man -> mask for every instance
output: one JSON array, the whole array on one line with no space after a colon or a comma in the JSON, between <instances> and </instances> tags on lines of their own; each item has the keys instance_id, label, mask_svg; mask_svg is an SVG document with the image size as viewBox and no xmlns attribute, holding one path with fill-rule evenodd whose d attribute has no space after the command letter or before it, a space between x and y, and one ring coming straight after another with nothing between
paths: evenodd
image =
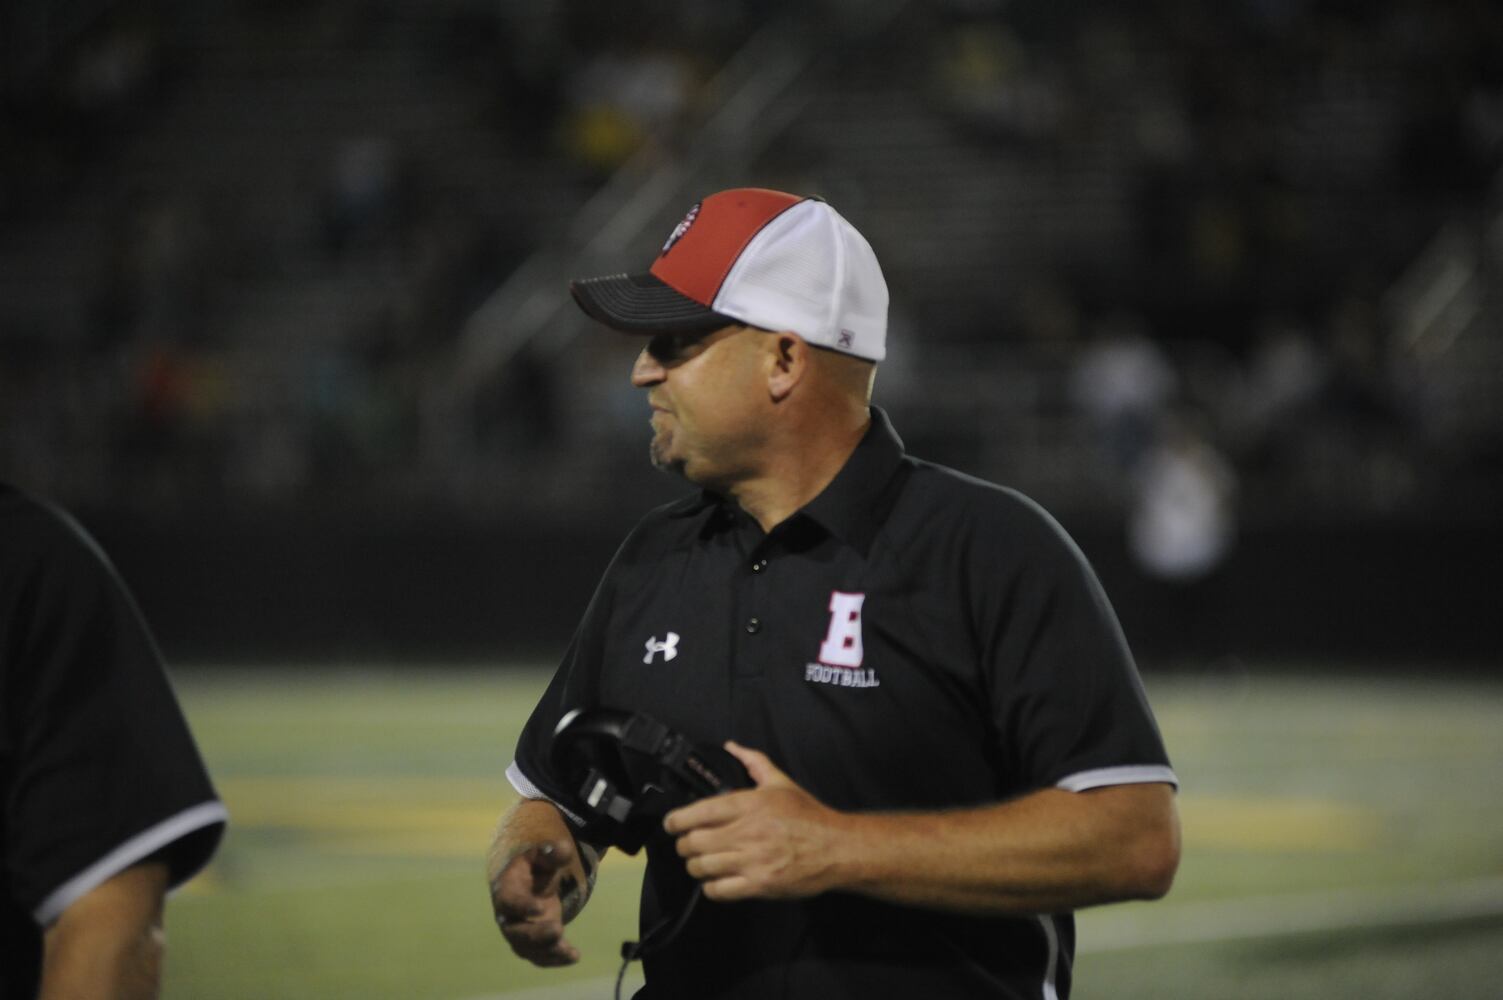
<instances>
[{"instance_id":1,"label":"man","mask_svg":"<svg viewBox=\"0 0 1503 1000\"><path fill-rule=\"evenodd\" d=\"M151 999L158 995L163 948L163 902L166 891L194 875L214 852L226 820L163 671L156 648L129 594L92 540L66 516L0 483L0 1000Z\"/></svg>"},{"instance_id":2,"label":"man","mask_svg":"<svg viewBox=\"0 0 1503 1000\"><path fill-rule=\"evenodd\" d=\"M628 537L603 578L565 659L524 730L508 777L525 798L503 818L490 853L491 895L501 931L518 955L544 966L578 959L562 928L586 900L600 846L573 836L584 805L549 764L548 741L556 723L572 707L601 705L644 712L702 742L723 745L747 767L756 787L702 800L668 814L662 835L648 843L641 916L644 931L681 910L696 880L706 898L673 942L644 958L645 997L1066 997L1070 986L1074 908L1166 893L1179 860L1173 774L1112 611L1080 552L1042 510L1018 494L906 456L884 413L868 404L875 366L885 355L887 288L868 242L823 201L741 188L706 197L674 231L648 274L577 281L571 290L587 313L609 327L650 337L631 374L652 409L652 461L702 488L698 494L650 513Z\"/></svg>"}]
</instances>

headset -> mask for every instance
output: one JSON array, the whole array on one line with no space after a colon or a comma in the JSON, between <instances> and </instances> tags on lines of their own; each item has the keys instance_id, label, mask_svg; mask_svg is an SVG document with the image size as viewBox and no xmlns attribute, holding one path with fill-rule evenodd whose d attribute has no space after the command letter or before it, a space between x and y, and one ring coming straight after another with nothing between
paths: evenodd
<instances>
[{"instance_id":1,"label":"headset","mask_svg":"<svg viewBox=\"0 0 1503 1000\"><path fill-rule=\"evenodd\" d=\"M550 753L555 772L571 785L587 812L586 836L604 840L634 855L652 834L661 830L661 820L669 811L707 796L753 785L742 764L723 748L700 745L647 715L614 708L575 708L562 718L555 729Z\"/></svg>"},{"instance_id":2,"label":"headset","mask_svg":"<svg viewBox=\"0 0 1503 1000\"><path fill-rule=\"evenodd\" d=\"M634 855L654 833L662 834L662 818L670 811L704 797L754 785L743 765L723 748L700 745L645 714L604 707L571 709L557 724L549 753L554 770L575 792L586 813L585 838L606 842ZM666 947L684 928L703 892L697 884L680 913L662 919L637 942L624 942L621 951L623 962L615 984L617 1000L629 962Z\"/></svg>"}]
</instances>

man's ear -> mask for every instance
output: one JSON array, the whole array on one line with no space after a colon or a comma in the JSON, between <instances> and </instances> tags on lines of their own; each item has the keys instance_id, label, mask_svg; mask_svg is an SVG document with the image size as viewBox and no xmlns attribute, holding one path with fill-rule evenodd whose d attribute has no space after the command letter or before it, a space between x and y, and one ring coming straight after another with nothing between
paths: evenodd
<instances>
[{"instance_id":1,"label":"man's ear","mask_svg":"<svg viewBox=\"0 0 1503 1000\"><path fill-rule=\"evenodd\" d=\"M780 402L788 397L796 386L807 374L811 362L810 353L812 349L802 337L790 331L779 331L769 337L769 353L768 385L770 398L775 402Z\"/></svg>"}]
</instances>

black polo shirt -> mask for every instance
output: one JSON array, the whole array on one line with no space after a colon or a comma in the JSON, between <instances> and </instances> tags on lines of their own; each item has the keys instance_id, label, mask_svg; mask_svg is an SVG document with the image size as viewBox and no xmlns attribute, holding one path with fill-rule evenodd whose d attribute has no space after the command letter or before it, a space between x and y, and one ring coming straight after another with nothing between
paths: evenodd
<instances>
[{"instance_id":1,"label":"black polo shirt","mask_svg":"<svg viewBox=\"0 0 1503 1000\"><path fill-rule=\"evenodd\" d=\"M31 1000L37 991L43 930L86 892L138 861L156 857L168 863L171 885L182 883L207 863L219 840L227 814L217 798L166 677L155 646L130 596L101 552L72 520L0 483L0 1000Z\"/></svg>"},{"instance_id":2,"label":"black polo shirt","mask_svg":"<svg viewBox=\"0 0 1503 1000\"><path fill-rule=\"evenodd\" d=\"M523 795L549 798L577 815L578 801L549 771L547 748L555 724L571 707L601 705L643 711L704 742L736 741L760 750L823 803L845 810L935 810L986 804L1051 786L1078 790L1110 784L1175 781L1133 663L1108 601L1081 553L1054 520L1021 494L906 456L884 413L874 408L872 426L839 475L813 502L767 534L733 504L707 493L653 511L631 533L607 570L559 670L523 731L509 776ZM647 997L817 998L890 996L1035 998L1068 993L1074 932L1070 916L974 917L897 906L842 892L796 902L701 903L682 936L645 964ZM641 919L646 928L681 906L691 884L668 837L649 843Z\"/></svg>"}]
</instances>

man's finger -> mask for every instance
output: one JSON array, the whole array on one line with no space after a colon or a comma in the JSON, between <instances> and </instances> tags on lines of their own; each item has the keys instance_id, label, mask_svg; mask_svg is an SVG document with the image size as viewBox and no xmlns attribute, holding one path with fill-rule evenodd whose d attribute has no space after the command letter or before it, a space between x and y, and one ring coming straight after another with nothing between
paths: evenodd
<instances>
[{"instance_id":1,"label":"man's finger","mask_svg":"<svg viewBox=\"0 0 1503 1000\"><path fill-rule=\"evenodd\" d=\"M543 915L546 898L531 891L532 881L529 867L524 859L519 859L501 873L492 889L492 901L497 921L503 925L520 923Z\"/></svg>"},{"instance_id":2,"label":"man's finger","mask_svg":"<svg viewBox=\"0 0 1503 1000\"><path fill-rule=\"evenodd\" d=\"M558 858L570 856L569 848L561 851L556 845L541 845L520 853L499 874L492 886L492 903L498 922L517 923L543 916L557 900Z\"/></svg>"},{"instance_id":3,"label":"man's finger","mask_svg":"<svg viewBox=\"0 0 1503 1000\"><path fill-rule=\"evenodd\" d=\"M686 859L706 853L710 847L706 842L708 838L708 832L702 828L678 836L675 841L675 850L679 856Z\"/></svg>"},{"instance_id":4,"label":"man's finger","mask_svg":"<svg viewBox=\"0 0 1503 1000\"><path fill-rule=\"evenodd\" d=\"M507 939L514 953L532 964L542 967L555 967L573 964L579 960L580 954L577 949L566 941L560 940L548 945L540 944L523 939Z\"/></svg>"},{"instance_id":5,"label":"man's finger","mask_svg":"<svg viewBox=\"0 0 1503 1000\"><path fill-rule=\"evenodd\" d=\"M499 921L503 936L514 945L522 945L532 949L550 949L563 942L563 927L558 922L545 920L529 921Z\"/></svg>"},{"instance_id":6,"label":"man's finger","mask_svg":"<svg viewBox=\"0 0 1503 1000\"><path fill-rule=\"evenodd\" d=\"M498 917L498 923L503 935L516 954L536 964L549 966L571 964L579 959L579 951L564 938L562 923L551 919L511 921Z\"/></svg>"},{"instance_id":7,"label":"man's finger","mask_svg":"<svg viewBox=\"0 0 1503 1000\"><path fill-rule=\"evenodd\" d=\"M534 904L526 905L520 904L514 899L498 898L495 902L494 910L497 923L503 930L509 927L523 924L528 921L543 917L543 911L541 907Z\"/></svg>"},{"instance_id":8,"label":"man's finger","mask_svg":"<svg viewBox=\"0 0 1503 1000\"><path fill-rule=\"evenodd\" d=\"M573 948L556 948L530 959L538 967L556 967L574 964L579 958L579 953Z\"/></svg>"},{"instance_id":9,"label":"man's finger","mask_svg":"<svg viewBox=\"0 0 1503 1000\"><path fill-rule=\"evenodd\" d=\"M708 881L702 883L704 896L712 901L727 902L753 898L753 883L744 876L734 875Z\"/></svg>"},{"instance_id":10,"label":"man's finger","mask_svg":"<svg viewBox=\"0 0 1503 1000\"><path fill-rule=\"evenodd\" d=\"M686 860L686 870L695 880L708 881L728 877L739 871L740 867L737 856L726 852L693 856Z\"/></svg>"},{"instance_id":11,"label":"man's finger","mask_svg":"<svg viewBox=\"0 0 1503 1000\"><path fill-rule=\"evenodd\" d=\"M698 827L723 825L736 819L744 812L746 791L741 791L707 797L668 813L664 820L664 830L673 836Z\"/></svg>"},{"instance_id":12,"label":"man's finger","mask_svg":"<svg viewBox=\"0 0 1503 1000\"><path fill-rule=\"evenodd\" d=\"M791 782L790 778L775 765L767 755L760 751L740 745L734 741L728 741L723 745L729 753L742 763L757 787L761 787L782 782Z\"/></svg>"},{"instance_id":13,"label":"man's finger","mask_svg":"<svg viewBox=\"0 0 1503 1000\"><path fill-rule=\"evenodd\" d=\"M539 896L547 896L556 894L558 877L574 860L573 845L560 843L545 843L528 851L525 855L531 864L533 894Z\"/></svg>"}]
</instances>

